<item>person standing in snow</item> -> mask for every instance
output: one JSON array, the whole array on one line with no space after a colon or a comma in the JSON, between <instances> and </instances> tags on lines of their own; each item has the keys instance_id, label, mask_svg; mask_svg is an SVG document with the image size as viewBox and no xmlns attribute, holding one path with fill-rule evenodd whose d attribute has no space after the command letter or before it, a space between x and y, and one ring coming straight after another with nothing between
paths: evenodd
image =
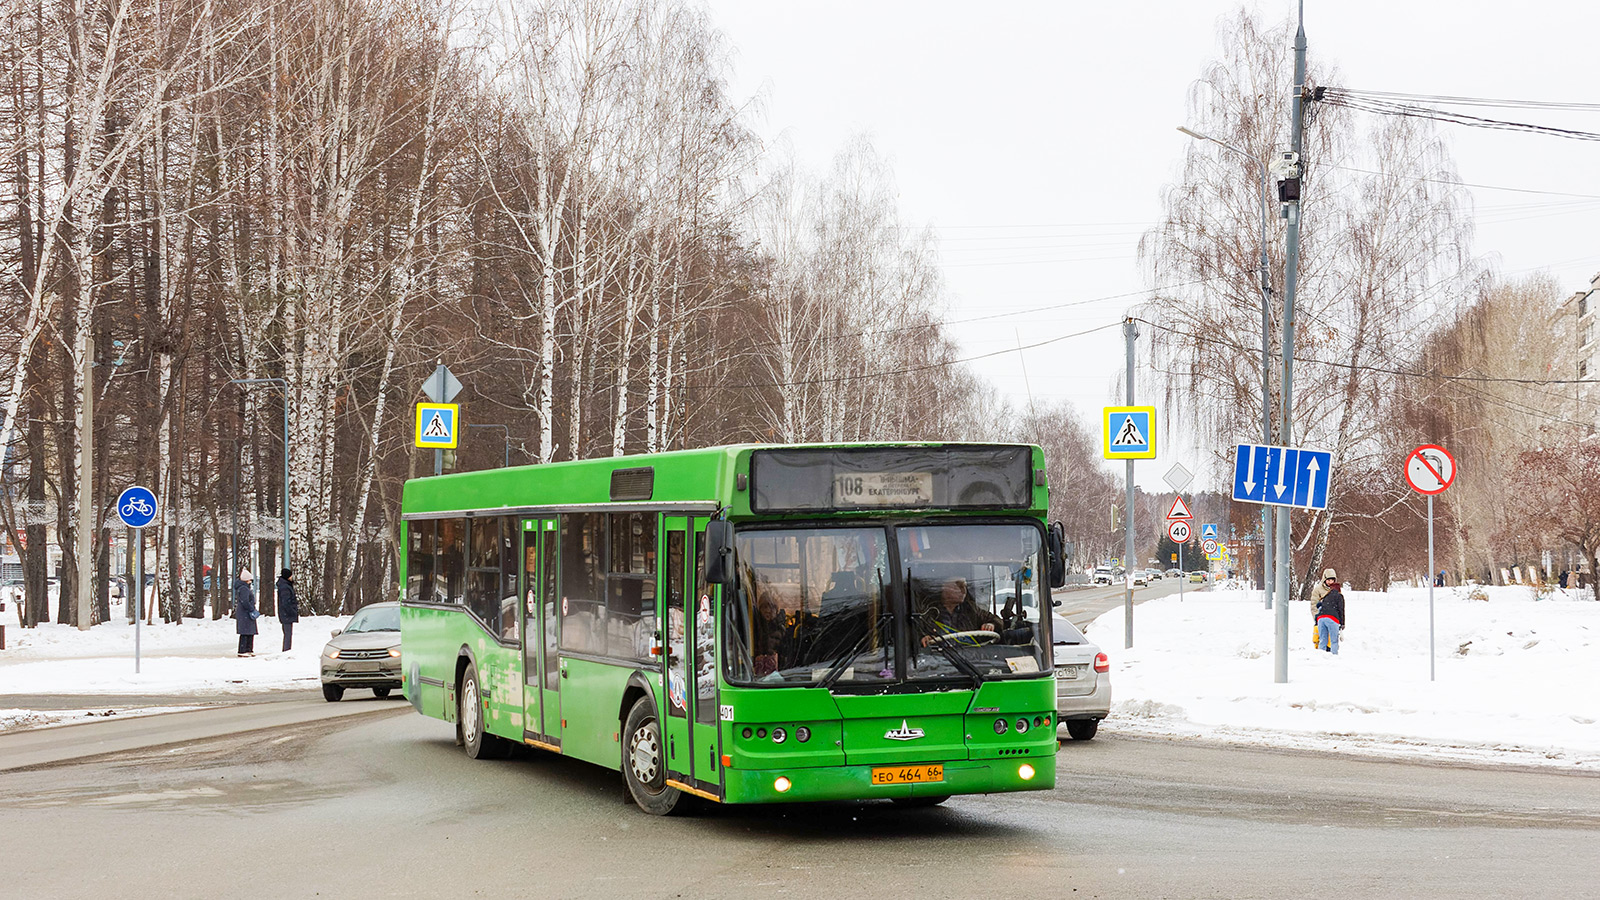
<instances>
[{"instance_id":1,"label":"person standing in snow","mask_svg":"<svg viewBox=\"0 0 1600 900\"><path fill-rule=\"evenodd\" d=\"M1340 584L1335 581L1318 604L1316 613L1319 632L1319 645L1323 650L1338 655L1340 637L1345 623L1345 603Z\"/></svg>"},{"instance_id":2,"label":"person standing in snow","mask_svg":"<svg viewBox=\"0 0 1600 900\"><path fill-rule=\"evenodd\" d=\"M254 638L258 631L256 620L259 616L257 609L255 591L253 587L253 574L247 569L241 569L234 590L234 616L236 620L236 629L239 636L238 653L240 657L254 656L253 647Z\"/></svg>"},{"instance_id":3,"label":"person standing in snow","mask_svg":"<svg viewBox=\"0 0 1600 900\"><path fill-rule=\"evenodd\" d=\"M1313 649L1321 648L1318 620L1318 609L1321 601L1337 583L1337 576L1335 570L1330 567L1324 570L1322 580L1312 590L1310 597L1313 613Z\"/></svg>"},{"instance_id":4,"label":"person standing in snow","mask_svg":"<svg viewBox=\"0 0 1600 900\"><path fill-rule=\"evenodd\" d=\"M293 625L299 620L297 599L292 580L292 570L286 567L282 569L276 587L277 615L283 631L283 652L291 650Z\"/></svg>"}]
</instances>

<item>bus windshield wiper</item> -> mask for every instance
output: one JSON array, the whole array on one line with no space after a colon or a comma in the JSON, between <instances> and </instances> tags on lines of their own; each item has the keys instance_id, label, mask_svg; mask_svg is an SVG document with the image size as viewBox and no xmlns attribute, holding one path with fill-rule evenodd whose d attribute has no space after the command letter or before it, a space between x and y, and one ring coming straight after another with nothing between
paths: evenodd
<instances>
[{"instance_id":1,"label":"bus windshield wiper","mask_svg":"<svg viewBox=\"0 0 1600 900\"><path fill-rule=\"evenodd\" d=\"M884 613L879 616L873 626L865 630L855 643L836 659L822 680L817 685L828 689L840 678L849 665L860 652L872 636L880 632L886 620L892 620L893 613Z\"/></svg>"}]
</instances>

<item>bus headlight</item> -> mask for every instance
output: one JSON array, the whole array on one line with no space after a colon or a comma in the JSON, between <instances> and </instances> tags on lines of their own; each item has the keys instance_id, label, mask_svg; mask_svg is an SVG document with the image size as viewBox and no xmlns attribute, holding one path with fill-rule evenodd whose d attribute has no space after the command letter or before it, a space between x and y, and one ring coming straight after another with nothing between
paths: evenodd
<instances>
[{"instance_id":1,"label":"bus headlight","mask_svg":"<svg viewBox=\"0 0 1600 900\"><path fill-rule=\"evenodd\" d=\"M1008 724L1005 719L1001 718L1002 719L996 719L993 726L996 734L1005 734L1008 730Z\"/></svg>"},{"instance_id":2,"label":"bus headlight","mask_svg":"<svg viewBox=\"0 0 1600 900\"><path fill-rule=\"evenodd\" d=\"M773 742L777 744L782 744L787 738L787 730L781 727L776 727L772 729L771 735Z\"/></svg>"},{"instance_id":3,"label":"bus headlight","mask_svg":"<svg viewBox=\"0 0 1600 900\"><path fill-rule=\"evenodd\" d=\"M1019 767L1018 772L1020 778L1025 781L1030 780L1034 777L1035 773L1034 767L1029 764L1024 763Z\"/></svg>"},{"instance_id":4,"label":"bus headlight","mask_svg":"<svg viewBox=\"0 0 1600 900\"><path fill-rule=\"evenodd\" d=\"M1015 725L1016 731L1020 734L1026 733L1030 727L1029 721L1025 716L1017 720Z\"/></svg>"},{"instance_id":5,"label":"bus headlight","mask_svg":"<svg viewBox=\"0 0 1600 900\"><path fill-rule=\"evenodd\" d=\"M795 735L797 740L802 743L807 742L811 736L811 732L809 728L805 726L797 726Z\"/></svg>"},{"instance_id":6,"label":"bus headlight","mask_svg":"<svg viewBox=\"0 0 1600 900\"><path fill-rule=\"evenodd\" d=\"M792 786L791 781L786 777L780 776L774 780L774 787L777 792L782 793L788 792Z\"/></svg>"}]
</instances>

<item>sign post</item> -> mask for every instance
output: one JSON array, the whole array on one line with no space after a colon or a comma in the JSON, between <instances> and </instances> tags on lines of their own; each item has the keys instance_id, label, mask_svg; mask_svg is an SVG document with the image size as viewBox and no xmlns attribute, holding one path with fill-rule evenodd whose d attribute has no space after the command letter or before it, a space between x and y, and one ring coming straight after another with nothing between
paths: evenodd
<instances>
[{"instance_id":1,"label":"sign post","mask_svg":"<svg viewBox=\"0 0 1600 900\"><path fill-rule=\"evenodd\" d=\"M1456 474L1456 462L1448 451L1438 445L1424 445L1412 451L1406 460L1405 477L1411 488L1427 496L1428 518L1428 572L1430 682L1435 680L1436 654L1435 650L1434 571L1434 528L1433 497L1451 486Z\"/></svg>"},{"instance_id":2,"label":"sign post","mask_svg":"<svg viewBox=\"0 0 1600 900\"><path fill-rule=\"evenodd\" d=\"M1192 530L1188 522L1182 519L1169 521L1168 530L1168 536L1178 547L1177 557L1179 565L1179 574L1178 578L1180 590L1180 603L1183 599L1185 574L1182 569L1182 551L1184 543L1192 536ZM1181 497L1177 501L1181 503Z\"/></svg>"},{"instance_id":3,"label":"sign post","mask_svg":"<svg viewBox=\"0 0 1600 900\"><path fill-rule=\"evenodd\" d=\"M449 411L447 427L448 434L438 434L438 426L434 426L430 442L424 443L423 435L430 423L423 423L423 404L419 404L417 410L418 421L416 446L435 449L434 466L434 475L442 474L444 449L454 449L457 445L457 435L459 431L458 408L450 403L464 386L441 361L433 373L424 381L423 391L435 408L448 407Z\"/></svg>"},{"instance_id":4,"label":"sign post","mask_svg":"<svg viewBox=\"0 0 1600 900\"><path fill-rule=\"evenodd\" d=\"M1138 459L1153 459L1156 455L1155 408L1151 406L1134 406L1134 386L1133 348L1137 330L1131 318L1124 325L1127 355L1126 406L1103 408L1104 458L1126 460L1125 556L1130 563L1125 575L1125 648L1133 647L1133 580L1132 565L1137 559L1134 547L1133 512L1135 507L1134 461Z\"/></svg>"},{"instance_id":5,"label":"sign post","mask_svg":"<svg viewBox=\"0 0 1600 900\"><path fill-rule=\"evenodd\" d=\"M135 570L132 589L135 606L135 673L140 673L140 642L143 608L144 579L143 574L143 545L142 530L157 517L159 502L153 492L143 486L132 486L125 489L119 496L117 503L117 512L124 525L133 531L137 544L135 556Z\"/></svg>"}]
</instances>

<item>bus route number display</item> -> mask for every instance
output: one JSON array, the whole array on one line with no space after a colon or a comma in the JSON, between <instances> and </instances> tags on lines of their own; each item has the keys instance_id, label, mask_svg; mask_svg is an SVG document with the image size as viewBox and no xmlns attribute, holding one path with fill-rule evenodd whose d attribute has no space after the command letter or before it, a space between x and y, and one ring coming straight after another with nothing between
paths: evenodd
<instances>
[{"instance_id":1,"label":"bus route number display","mask_svg":"<svg viewBox=\"0 0 1600 900\"><path fill-rule=\"evenodd\" d=\"M838 473L834 479L834 501L837 506L872 507L903 507L932 505L933 499L933 474L926 472L881 472L877 473Z\"/></svg>"}]
</instances>

